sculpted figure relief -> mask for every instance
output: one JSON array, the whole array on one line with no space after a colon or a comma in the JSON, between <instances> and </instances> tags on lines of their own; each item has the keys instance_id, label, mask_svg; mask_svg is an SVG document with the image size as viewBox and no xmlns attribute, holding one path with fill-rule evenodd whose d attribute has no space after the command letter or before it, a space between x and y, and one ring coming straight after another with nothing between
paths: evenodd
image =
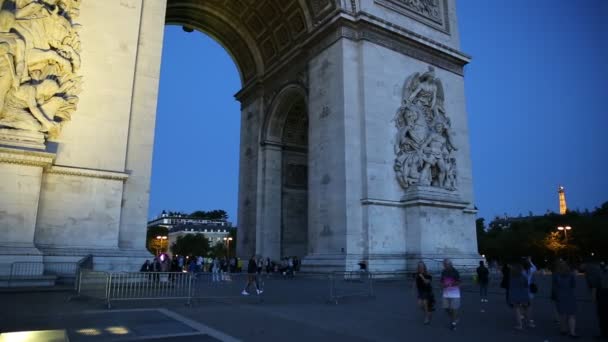
<instances>
[{"instance_id":1,"label":"sculpted figure relief","mask_svg":"<svg viewBox=\"0 0 608 342\"><path fill-rule=\"evenodd\" d=\"M77 75L80 65L80 42L78 34L78 26L73 21L78 15L80 0L0 0L0 127L44 133L49 138L56 138L63 124L69 120L76 107L82 83L81 77Z\"/></svg>"},{"instance_id":2,"label":"sculpted figure relief","mask_svg":"<svg viewBox=\"0 0 608 342\"><path fill-rule=\"evenodd\" d=\"M396 157L394 167L399 184L404 188L414 185L432 186L452 190L456 190L456 159L453 152L457 150L454 144L450 130L451 125L444 108L444 98L443 87L440 80L435 77L434 68L430 67L428 71L422 74L418 73L413 74L406 80L402 104L396 115L397 136L395 140L395 149Z\"/></svg>"}]
</instances>

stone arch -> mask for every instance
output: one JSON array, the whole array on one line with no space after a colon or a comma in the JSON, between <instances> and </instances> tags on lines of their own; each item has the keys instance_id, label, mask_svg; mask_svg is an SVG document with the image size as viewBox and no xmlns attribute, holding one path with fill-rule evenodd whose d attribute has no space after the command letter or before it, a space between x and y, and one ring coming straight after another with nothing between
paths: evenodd
<instances>
[{"instance_id":1,"label":"stone arch","mask_svg":"<svg viewBox=\"0 0 608 342\"><path fill-rule=\"evenodd\" d=\"M206 33L219 42L229 52L238 68L244 87L257 77L263 76L270 67L280 60L282 55L293 49L312 29L314 16L310 13L317 8L307 0L288 1L278 0L255 1L245 0L210 0L206 1L190 0L168 0L166 14L166 24L184 25L187 29L196 29Z\"/></svg>"},{"instance_id":2,"label":"stone arch","mask_svg":"<svg viewBox=\"0 0 608 342\"><path fill-rule=\"evenodd\" d=\"M285 123L291 107L295 105L299 102L303 102L305 106L308 102L308 96L306 88L299 83L294 82L286 85L274 96L270 102L269 109L265 116L260 135L260 142L263 144L280 144L283 139L283 131Z\"/></svg>"}]
</instances>

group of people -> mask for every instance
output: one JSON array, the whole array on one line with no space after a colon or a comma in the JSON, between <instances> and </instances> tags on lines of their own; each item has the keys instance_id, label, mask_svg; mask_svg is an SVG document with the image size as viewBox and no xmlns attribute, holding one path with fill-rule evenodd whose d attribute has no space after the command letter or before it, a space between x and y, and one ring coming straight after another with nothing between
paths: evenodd
<instances>
[{"instance_id":1,"label":"group of people","mask_svg":"<svg viewBox=\"0 0 608 342\"><path fill-rule=\"evenodd\" d=\"M243 260L238 258L190 256L176 255L172 257L167 254L163 253L153 258L152 261L146 260L139 270L142 272L181 272L183 271L196 273L201 272L208 272L212 273L212 281L219 281L222 279L221 274L230 273L240 273L243 269ZM255 258L256 267L257 273L278 273L287 276L293 276L300 270L301 262L297 256L285 257L276 262L268 258Z\"/></svg>"},{"instance_id":2,"label":"group of people","mask_svg":"<svg viewBox=\"0 0 608 342\"><path fill-rule=\"evenodd\" d=\"M535 296L539 289L534 276L538 269L529 256L509 263L505 263L502 269L502 279L499 286L505 290L505 298L508 305L514 312L516 330L522 330L526 327L535 328L536 324L532 317L532 308ZM576 271L565 261L559 258L552 269L551 288L551 298L555 315L554 319L560 325L560 334L574 338L580 337L576 331L576 319L577 301L575 293L576 283ZM600 327L600 339L608 340L608 267L603 264L589 262L584 265L585 276L591 292L592 300L596 303L598 319ZM461 291L460 287L461 283L460 273L456 270L450 260L444 260L439 282L442 289L442 305L449 317L450 329L456 329L460 305ZM421 261L418 265L414 283L417 290L418 305L424 313L424 324L430 324L435 305L435 298L432 283L432 276L427 269L425 263ZM483 303L488 303L488 288L490 280L490 271L482 260L476 270L475 279L479 287L479 293L483 311Z\"/></svg>"},{"instance_id":3,"label":"group of people","mask_svg":"<svg viewBox=\"0 0 608 342\"><path fill-rule=\"evenodd\" d=\"M461 284L460 273L454 267L450 259L443 260L443 268L439 281L442 288L442 305L449 317L449 325L450 329L455 330L458 322L458 311L460 307L460 282ZM431 323L432 313L435 309L435 298L432 283L432 276L428 270L426 264L421 261L418 265L414 283L417 289L418 306L424 311L424 324L427 325Z\"/></svg>"}]
</instances>

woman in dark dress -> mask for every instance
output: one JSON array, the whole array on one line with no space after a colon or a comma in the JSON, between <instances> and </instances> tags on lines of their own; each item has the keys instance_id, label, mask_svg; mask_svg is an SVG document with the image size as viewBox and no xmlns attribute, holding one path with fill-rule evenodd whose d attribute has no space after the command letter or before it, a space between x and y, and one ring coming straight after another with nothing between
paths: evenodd
<instances>
[{"instance_id":1,"label":"woman in dark dress","mask_svg":"<svg viewBox=\"0 0 608 342\"><path fill-rule=\"evenodd\" d=\"M557 264L556 271L552 276L552 283L553 287L552 291L556 299L556 304L558 313L560 316L560 329L562 335L568 335L572 337L578 337L575 332L576 324L576 320L575 316L576 310L576 300L575 293L576 279L574 274L565 261L561 260Z\"/></svg>"},{"instance_id":2,"label":"woman in dark dress","mask_svg":"<svg viewBox=\"0 0 608 342\"><path fill-rule=\"evenodd\" d=\"M425 263L421 261L418 265L417 271L415 275L415 282L417 290L418 306L424 311L425 317L424 324L426 325L430 324L433 309L434 301L434 297L431 284L432 276L428 272Z\"/></svg>"}]
</instances>

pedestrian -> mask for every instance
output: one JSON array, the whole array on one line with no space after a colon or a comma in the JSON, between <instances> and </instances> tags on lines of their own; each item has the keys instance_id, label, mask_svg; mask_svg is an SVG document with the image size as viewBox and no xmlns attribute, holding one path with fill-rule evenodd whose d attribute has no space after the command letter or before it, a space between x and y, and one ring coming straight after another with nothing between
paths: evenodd
<instances>
[{"instance_id":1,"label":"pedestrian","mask_svg":"<svg viewBox=\"0 0 608 342\"><path fill-rule=\"evenodd\" d=\"M446 258L443 262L444 269L441 274L440 282L443 289L443 307L446 311L450 320L450 329L455 330L458 320L458 311L460 307L460 300L461 296L460 289L460 276L458 271L454 268L451 260Z\"/></svg>"},{"instance_id":2,"label":"pedestrian","mask_svg":"<svg viewBox=\"0 0 608 342\"><path fill-rule=\"evenodd\" d=\"M203 270L203 266L204 260L202 256L198 256L196 260L196 264L197 268L196 272L202 272Z\"/></svg>"},{"instance_id":3,"label":"pedestrian","mask_svg":"<svg viewBox=\"0 0 608 342\"><path fill-rule=\"evenodd\" d=\"M259 287L257 276L258 270L258 265L255 256L252 256L248 262L247 273L247 282L242 294L246 296L250 294L248 291L251 284L255 284L256 292L259 296L263 291Z\"/></svg>"},{"instance_id":4,"label":"pedestrian","mask_svg":"<svg viewBox=\"0 0 608 342\"><path fill-rule=\"evenodd\" d=\"M430 324L433 310L434 312L434 301L435 303L432 287L432 276L428 272L427 268L424 262L420 261L418 264L417 271L415 275L415 283L417 291L417 296L418 304L419 308L423 311L425 316L424 323L426 325Z\"/></svg>"},{"instance_id":5,"label":"pedestrian","mask_svg":"<svg viewBox=\"0 0 608 342\"><path fill-rule=\"evenodd\" d=\"M488 302L487 295L489 279L489 269L484 265L484 261L480 261L479 266L476 271L477 275L477 279L479 287L480 295L480 300L483 304L485 302L487 303Z\"/></svg>"},{"instance_id":6,"label":"pedestrian","mask_svg":"<svg viewBox=\"0 0 608 342\"><path fill-rule=\"evenodd\" d=\"M212 282L219 282L220 280L220 262L217 257L214 257L212 261L211 269L212 273Z\"/></svg>"},{"instance_id":7,"label":"pedestrian","mask_svg":"<svg viewBox=\"0 0 608 342\"><path fill-rule=\"evenodd\" d=\"M526 278L528 281L528 293L530 298L530 302L528 308L528 327L535 327L534 319L533 321L532 316L533 300L535 295L538 291L538 288L534 279L534 276L537 270L537 268L532 261L532 258L529 256L522 260L522 264Z\"/></svg>"},{"instance_id":8,"label":"pedestrian","mask_svg":"<svg viewBox=\"0 0 608 342\"><path fill-rule=\"evenodd\" d=\"M509 292L510 274L511 272L509 264L505 261L501 270L502 275L502 279L500 285L501 288L505 289L505 300L507 304L511 307L510 303L509 302Z\"/></svg>"},{"instance_id":9,"label":"pedestrian","mask_svg":"<svg viewBox=\"0 0 608 342\"><path fill-rule=\"evenodd\" d=\"M600 263L599 281L597 283L592 294L594 295L593 298L597 306L597 311L598 319L600 327L600 339L608 340L608 266L604 263Z\"/></svg>"},{"instance_id":10,"label":"pedestrian","mask_svg":"<svg viewBox=\"0 0 608 342\"><path fill-rule=\"evenodd\" d=\"M141 272L150 272L152 267L149 260L145 260L144 264L141 266L140 271Z\"/></svg>"},{"instance_id":11,"label":"pedestrian","mask_svg":"<svg viewBox=\"0 0 608 342\"><path fill-rule=\"evenodd\" d=\"M523 266L518 262L511 264L508 288L508 298L509 304L513 307L516 319L516 323L515 330L523 330L524 326L524 322L528 322L528 309L530 301L528 280L524 272Z\"/></svg>"},{"instance_id":12,"label":"pedestrian","mask_svg":"<svg viewBox=\"0 0 608 342\"><path fill-rule=\"evenodd\" d=\"M579 336L576 333L576 319L575 315L576 311L576 299L575 295L576 279L573 272L565 261L561 260L557 263L556 272L552 276L552 284L557 300L557 310L560 316L560 332L563 336L568 335L575 338Z\"/></svg>"}]
</instances>

